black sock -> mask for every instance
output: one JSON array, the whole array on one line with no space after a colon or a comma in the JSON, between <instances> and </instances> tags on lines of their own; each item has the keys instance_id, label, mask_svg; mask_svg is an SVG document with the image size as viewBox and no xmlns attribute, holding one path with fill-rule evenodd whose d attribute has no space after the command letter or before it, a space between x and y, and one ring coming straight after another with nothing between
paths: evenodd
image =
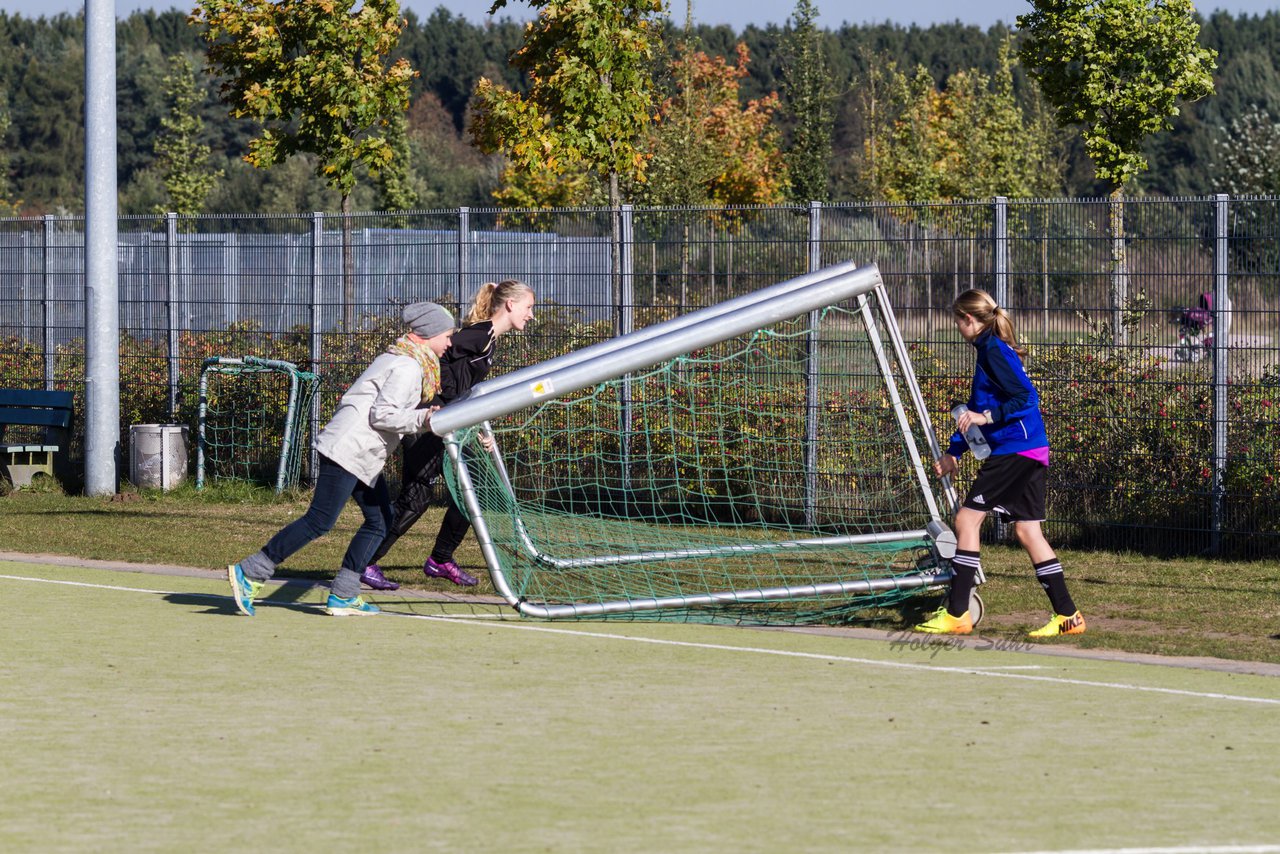
<instances>
[{"instance_id":1,"label":"black sock","mask_svg":"<svg viewBox=\"0 0 1280 854\"><path fill-rule=\"evenodd\" d=\"M948 599L947 610L952 617L959 617L969 610L969 603L976 576L981 566L979 552L957 549L956 554L952 561L954 576L951 583Z\"/></svg>"},{"instance_id":2,"label":"black sock","mask_svg":"<svg viewBox=\"0 0 1280 854\"><path fill-rule=\"evenodd\" d=\"M1055 557L1047 561L1033 564L1037 579L1048 596L1055 614L1069 617L1075 614L1077 609L1067 589L1063 571L1060 561Z\"/></svg>"}]
</instances>

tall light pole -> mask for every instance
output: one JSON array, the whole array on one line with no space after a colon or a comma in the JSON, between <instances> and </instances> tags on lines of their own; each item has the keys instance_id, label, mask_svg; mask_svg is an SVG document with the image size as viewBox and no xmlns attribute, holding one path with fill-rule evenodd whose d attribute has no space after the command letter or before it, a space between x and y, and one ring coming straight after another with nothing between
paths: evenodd
<instances>
[{"instance_id":1,"label":"tall light pole","mask_svg":"<svg viewBox=\"0 0 1280 854\"><path fill-rule=\"evenodd\" d=\"M85 11L85 292L86 364L85 491L87 495L108 495L117 492L120 431L117 203L115 0L86 0Z\"/></svg>"}]
</instances>

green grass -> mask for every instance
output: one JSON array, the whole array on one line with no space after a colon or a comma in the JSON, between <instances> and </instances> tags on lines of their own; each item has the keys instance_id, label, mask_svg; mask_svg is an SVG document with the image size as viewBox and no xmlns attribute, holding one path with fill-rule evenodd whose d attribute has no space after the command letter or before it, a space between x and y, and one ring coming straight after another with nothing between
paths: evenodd
<instances>
[{"instance_id":1,"label":"green grass","mask_svg":"<svg viewBox=\"0 0 1280 854\"><path fill-rule=\"evenodd\" d=\"M1224 562L1201 559L1156 559L1133 554L1065 551L1061 554L1074 597L1089 621L1089 631L1081 637L1058 639L1057 645L1175 655L1280 662L1280 599L1277 595L1273 562ZM277 498L257 491L199 493L185 489L169 493L125 494L126 500L64 496L53 492L21 491L0 499L0 542L12 551L209 568L211 573L259 548L271 534L306 510L305 496ZM982 589L988 615L980 630L990 637L1016 639L1048 618L1047 604L1024 554L1015 547L985 547L982 555L989 581ZM441 512L431 509L383 561L389 577L414 588L457 593L459 589L443 581L428 581L418 570L432 543ZM324 581L330 580L360 519L350 505L335 531L295 555L280 570L283 576ZM890 631L908 625L919 614L908 608L870 613L870 625ZM458 560L482 579L477 593L493 593L473 538L466 539Z\"/></svg>"},{"instance_id":2,"label":"green grass","mask_svg":"<svg viewBox=\"0 0 1280 854\"><path fill-rule=\"evenodd\" d=\"M983 851L1262 844L1280 837L1280 820L1269 797L1280 755L1280 685L1275 678L994 651L919 648L857 638L693 625L499 622L323 617L319 589L277 588L252 619L235 614L221 578L131 574L0 561L0 592L7 606L0 624L0 851L766 851L935 850L956 845ZM231 546L187 542L200 553ZM408 609L388 596L388 610Z\"/></svg>"}]
</instances>

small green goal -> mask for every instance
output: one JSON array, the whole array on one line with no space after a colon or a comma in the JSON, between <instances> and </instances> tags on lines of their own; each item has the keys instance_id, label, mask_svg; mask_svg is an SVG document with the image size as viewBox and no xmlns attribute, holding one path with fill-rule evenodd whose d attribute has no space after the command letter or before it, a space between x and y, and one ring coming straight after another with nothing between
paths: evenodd
<instances>
[{"instance_id":1,"label":"small green goal","mask_svg":"<svg viewBox=\"0 0 1280 854\"><path fill-rule=\"evenodd\" d=\"M273 485L277 493L298 485L301 475L311 407L319 385L319 376L286 361L245 356L207 358L203 363L199 383L196 486L199 490L211 481L230 480Z\"/></svg>"}]
</instances>

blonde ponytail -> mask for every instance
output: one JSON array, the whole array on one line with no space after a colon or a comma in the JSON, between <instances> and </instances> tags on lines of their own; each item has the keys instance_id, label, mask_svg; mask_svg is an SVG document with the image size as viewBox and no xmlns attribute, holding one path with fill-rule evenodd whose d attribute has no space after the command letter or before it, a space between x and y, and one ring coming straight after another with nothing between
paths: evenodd
<instances>
[{"instance_id":1,"label":"blonde ponytail","mask_svg":"<svg viewBox=\"0 0 1280 854\"><path fill-rule=\"evenodd\" d=\"M979 289L971 289L959 295L952 306L953 315L958 318L963 318L966 314L972 317L986 330L991 330L1012 349L1020 358L1026 356L1026 348L1018 341L1011 316L986 292Z\"/></svg>"},{"instance_id":2,"label":"blonde ponytail","mask_svg":"<svg viewBox=\"0 0 1280 854\"><path fill-rule=\"evenodd\" d=\"M518 298L525 293L531 293L532 289L526 284L518 280L510 279L497 282L487 282L480 287L464 320L464 325L470 325L492 319L496 312L506 301Z\"/></svg>"}]
</instances>

